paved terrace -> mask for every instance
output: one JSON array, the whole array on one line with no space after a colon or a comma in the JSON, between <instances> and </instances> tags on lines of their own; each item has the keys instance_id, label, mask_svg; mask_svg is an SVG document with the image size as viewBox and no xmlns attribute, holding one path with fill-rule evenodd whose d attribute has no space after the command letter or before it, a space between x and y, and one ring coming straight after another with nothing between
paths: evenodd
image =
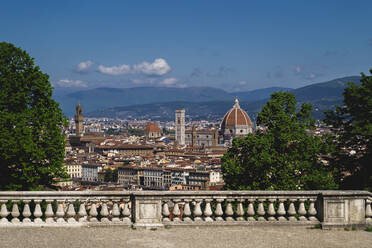
<instances>
[{"instance_id":1,"label":"paved terrace","mask_svg":"<svg viewBox=\"0 0 372 248\"><path fill-rule=\"evenodd\" d=\"M263 247L335 247L370 248L372 243L372 232L368 232L361 230L356 231L311 229L307 227L276 226L276 227L241 226L219 227L177 227L165 228L154 230L148 230L141 228L134 230L128 227L118 226L113 227L67 227L63 228L57 227L34 227L30 228L24 227L0 228L0 247L5 248L9 247L13 248L18 247L64 247L68 248L81 247L103 247L107 248L112 247L134 247L138 248L157 247L176 248L191 247L201 247L205 248L212 247L254 247L258 248Z\"/></svg>"}]
</instances>

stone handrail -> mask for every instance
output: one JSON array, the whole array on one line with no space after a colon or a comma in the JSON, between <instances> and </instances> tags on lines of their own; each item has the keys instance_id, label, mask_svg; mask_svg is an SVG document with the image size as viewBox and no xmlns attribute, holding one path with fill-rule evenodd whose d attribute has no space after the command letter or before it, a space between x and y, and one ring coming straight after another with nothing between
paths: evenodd
<instances>
[{"instance_id":1,"label":"stone handrail","mask_svg":"<svg viewBox=\"0 0 372 248\"><path fill-rule=\"evenodd\" d=\"M14 226L95 225L130 225L152 227L168 225L309 225L320 224L324 227L363 226L372 224L372 213L371 209L372 193L365 191L61 191L57 192L33 191L31 192L0 192L0 226Z\"/></svg>"}]
</instances>

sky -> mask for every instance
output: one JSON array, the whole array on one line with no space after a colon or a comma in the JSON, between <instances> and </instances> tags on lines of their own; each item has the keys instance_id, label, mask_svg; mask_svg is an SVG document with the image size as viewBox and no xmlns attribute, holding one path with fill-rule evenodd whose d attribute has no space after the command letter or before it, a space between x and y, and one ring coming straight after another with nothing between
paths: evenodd
<instances>
[{"instance_id":1,"label":"sky","mask_svg":"<svg viewBox=\"0 0 372 248\"><path fill-rule=\"evenodd\" d=\"M178 0L89 1L17 1L3 0L0 9L0 41L9 42L27 51L44 72L50 75L50 80L56 89L79 90L100 87L112 87L121 88L147 86L168 87L183 87L204 86L220 88L230 92L243 91L276 86L294 88L346 76L359 75L361 71L367 73L372 66L372 5L370 0L337 0L307 1L303 0L261 1Z\"/></svg>"}]
</instances>

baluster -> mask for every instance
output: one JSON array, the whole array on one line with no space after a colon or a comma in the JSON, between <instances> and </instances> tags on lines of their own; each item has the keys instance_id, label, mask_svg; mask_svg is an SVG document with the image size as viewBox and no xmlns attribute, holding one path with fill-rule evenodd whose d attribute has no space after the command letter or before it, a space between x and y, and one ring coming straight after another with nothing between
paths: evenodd
<instances>
[{"instance_id":1,"label":"baluster","mask_svg":"<svg viewBox=\"0 0 372 248\"><path fill-rule=\"evenodd\" d=\"M286 213L285 206L284 208L284 203L285 199L279 199L279 204L277 212L279 222L280 221L287 221L286 216L285 218Z\"/></svg>"},{"instance_id":2,"label":"baluster","mask_svg":"<svg viewBox=\"0 0 372 248\"><path fill-rule=\"evenodd\" d=\"M73 202L70 202L68 206L67 213L66 211L67 218L68 216L67 222L71 224L72 223L76 223L76 222L75 218L76 214L74 207Z\"/></svg>"},{"instance_id":3,"label":"baluster","mask_svg":"<svg viewBox=\"0 0 372 248\"><path fill-rule=\"evenodd\" d=\"M65 213L63 203L64 205L64 200L57 200L57 204L58 204L56 213L57 219L57 223L61 223L62 224L67 222L64 219Z\"/></svg>"},{"instance_id":4,"label":"baluster","mask_svg":"<svg viewBox=\"0 0 372 248\"><path fill-rule=\"evenodd\" d=\"M92 222L98 222L97 218L96 218L98 215L96 202L94 201L93 201L90 208L89 213L89 218L90 216L89 221Z\"/></svg>"},{"instance_id":5,"label":"baluster","mask_svg":"<svg viewBox=\"0 0 372 248\"><path fill-rule=\"evenodd\" d=\"M307 218L305 216L307 212L306 211L304 203L306 199L299 199L299 203L300 201L298 212L299 216L299 220L302 221L307 221Z\"/></svg>"},{"instance_id":6,"label":"baluster","mask_svg":"<svg viewBox=\"0 0 372 248\"><path fill-rule=\"evenodd\" d=\"M42 213L40 203L43 201L41 200L34 200L34 201L36 205L35 204L34 214L33 212L34 217L37 217L34 219L34 223L41 224L43 223L42 219L40 218L43 214Z\"/></svg>"},{"instance_id":7,"label":"baluster","mask_svg":"<svg viewBox=\"0 0 372 248\"><path fill-rule=\"evenodd\" d=\"M181 219L179 205L180 200L178 199L174 199L176 200L172 200L174 201L173 216L173 220L174 222L178 222L182 220Z\"/></svg>"},{"instance_id":8,"label":"baluster","mask_svg":"<svg viewBox=\"0 0 372 248\"><path fill-rule=\"evenodd\" d=\"M265 210L263 205L263 201L264 203L265 199L258 199L259 202L257 210L257 214L259 215L258 220L259 221L264 221L266 220L264 216L265 216Z\"/></svg>"},{"instance_id":9,"label":"baluster","mask_svg":"<svg viewBox=\"0 0 372 248\"><path fill-rule=\"evenodd\" d=\"M22 211L22 216L24 217L22 221L22 223L30 223L32 222L30 218L29 218L32 214L30 210L29 204L30 202L30 200L23 200L24 204L23 213Z\"/></svg>"},{"instance_id":10,"label":"baluster","mask_svg":"<svg viewBox=\"0 0 372 248\"><path fill-rule=\"evenodd\" d=\"M21 221L17 218L21 215L20 214L18 206L18 200L12 200L13 203L12 210L11 214L13 218L12 218L11 222L14 224L19 224L20 222Z\"/></svg>"},{"instance_id":11,"label":"baluster","mask_svg":"<svg viewBox=\"0 0 372 248\"><path fill-rule=\"evenodd\" d=\"M268 219L270 221L276 221L275 215L276 213L275 214L274 202L277 200L275 199L268 199L269 203L268 210L268 212L267 212L269 216Z\"/></svg>"},{"instance_id":12,"label":"baluster","mask_svg":"<svg viewBox=\"0 0 372 248\"><path fill-rule=\"evenodd\" d=\"M195 199L194 217L194 221L202 221L201 215L202 217L201 205L202 199Z\"/></svg>"},{"instance_id":13,"label":"baluster","mask_svg":"<svg viewBox=\"0 0 372 248\"><path fill-rule=\"evenodd\" d=\"M1 224L8 224L9 222L7 218L7 217L9 214L8 210L7 209L6 202L7 204L8 200L0 200L1 205L0 216L2 217L0 221Z\"/></svg>"},{"instance_id":14,"label":"baluster","mask_svg":"<svg viewBox=\"0 0 372 248\"><path fill-rule=\"evenodd\" d=\"M250 221L255 221L254 215L255 215L254 205L255 199L249 199L248 202L249 202L247 210L247 214L248 216L247 220Z\"/></svg>"},{"instance_id":15,"label":"baluster","mask_svg":"<svg viewBox=\"0 0 372 248\"><path fill-rule=\"evenodd\" d=\"M48 224L52 224L56 222L54 220L53 216L54 218L54 213L52 208L52 204L50 204L54 201L52 200L46 200L47 206L45 213L46 218L45 222Z\"/></svg>"},{"instance_id":16,"label":"baluster","mask_svg":"<svg viewBox=\"0 0 372 248\"><path fill-rule=\"evenodd\" d=\"M164 202L162 212L163 217L163 221L167 222L170 221L169 216L170 216L169 207L167 202L168 201Z\"/></svg>"},{"instance_id":17,"label":"baluster","mask_svg":"<svg viewBox=\"0 0 372 248\"><path fill-rule=\"evenodd\" d=\"M244 216L243 201L245 200L241 199L237 199L238 202L236 214L237 214L237 219L235 220L240 221L244 221Z\"/></svg>"},{"instance_id":18,"label":"baluster","mask_svg":"<svg viewBox=\"0 0 372 248\"><path fill-rule=\"evenodd\" d=\"M372 201L368 199L366 199L366 214L365 212L366 218L366 223L368 224L372 223L372 214L371 203Z\"/></svg>"},{"instance_id":19,"label":"baluster","mask_svg":"<svg viewBox=\"0 0 372 248\"><path fill-rule=\"evenodd\" d=\"M295 203L296 199L289 199L290 203L289 207L287 212L289 216L288 219L290 221L297 221L296 216L295 218L296 212L296 208L295 210L294 201Z\"/></svg>"},{"instance_id":20,"label":"baluster","mask_svg":"<svg viewBox=\"0 0 372 248\"><path fill-rule=\"evenodd\" d=\"M207 222L213 222L213 219L211 217L213 213L211 207L211 205L212 199L205 199L205 203L206 203L204 211L204 220Z\"/></svg>"},{"instance_id":21,"label":"baluster","mask_svg":"<svg viewBox=\"0 0 372 248\"><path fill-rule=\"evenodd\" d=\"M124 208L122 212L123 216L123 222L125 223L129 223L127 224L131 223L131 218L130 220L131 212L129 206L129 199L126 199L124 204ZM168 212L169 214L169 209Z\"/></svg>"},{"instance_id":22,"label":"baluster","mask_svg":"<svg viewBox=\"0 0 372 248\"><path fill-rule=\"evenodd\" d=\"M119 200L117 199L113 199L113 203L112 216L113 216L112 218L112 222L120 222L119 215L120 217L120 212L118 204Z\"/></svg>"},{"instance_id":23,"label":"baluster","mask_svg":"<svg viewBox=\"0 0 372 248\"><path fill-rule=\"evenodd\" d=\"M308 209L309 219L311 221L318 221L317 217L316 219L317 212L315 208L315 203L316 199L309 199L310 203L309 210Z\"/></svg>"},{"instance_id":24,"label":"baluster","mask_svg":"<svg viewBox=\"0 0 372 248\"><path fill-rule=\"evenodd\" d=\"M109 216L108 208L107 204L107 200L101 200L102 203L100 212L101 216L102 216L101 221L102 222L106 223L109 222L108 216Z\"/></svg>"},{"instance_id":25,"label":"baluster","mask_svg":"<svg viewBox=\"0 0 372 248\"><path fill-rule=\"evenodd\" d=\"M190 219L191 216L190 201L189 199L184 199L185 204L184 206L184 210L183 212L184 216L183 221L188 222L192 221L191 217Z\"/></svg>"},{"instance_id":26,"label":"baluster","mask_svg":"<svg viewBox=\"0 0 372 248\"><path fill-rule=\"evenodd\" d=\"M218 221L223 221L222 215L223 215L222 205L220 204L225 200L223 199L216 199L217 204L214 213L216 217L215 220Z\"/></svg>"},{"instance_id":27,"label":"baluster","mask_svg":"<svg viewBox=\"0 0 372 248\"><path fill-rule=\"evenodd\" d=\"M82 222L86 222L87 220L87 215L86 208L84 200L82 200L80 204L78 213L79 219L80 224Z\"/></svg>"},{"instance_id":28,"label":"baluster","mask_svg":"<svg viewBox=\"0 0 372 248\"><path fill-rule=\"evenodd\" d=\"M225 210L226 220L227 221L234 221L233 214L234 216L234 213L231 202L235 201L232 199L227 199L227 206Z\"/></svg>"}]
</instances>

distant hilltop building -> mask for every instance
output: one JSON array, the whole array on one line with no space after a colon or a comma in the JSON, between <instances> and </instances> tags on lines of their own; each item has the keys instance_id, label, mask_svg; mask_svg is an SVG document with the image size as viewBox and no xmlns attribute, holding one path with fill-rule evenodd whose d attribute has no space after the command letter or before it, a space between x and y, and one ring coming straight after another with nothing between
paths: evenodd
<instances>
[{"instance_id":1,"label":"distant hilltop building","mask_svg":"<svg viewBox=\"0 0 372 248\"><path fill-rule=\"evenodd\" d=\"M185 110L183 109L179 110L176 110L175 113L175 127L176 125L175 134L175 138L178 144L181 145L185 145Z\"/></svg>"},{"instance_id":2,"label":"distant hilltop building","mask_svg":"<svg viewBox=\"0 0 372 248\"><path fill-rule=\"evenodd\" d=\"M156 139L160 137L161 137L161 131L157 124L155 123L147 123L145 130L145 134L146 138L151 139Z\"/></svg>"},{"instance_id":3,"label":"distant hilltop building","mask_svg":"<svg viewBox=\"0 0 372 248\"><path fill-rule=\"evenodd\" d=\"M194 147L215 147L221 144L227 144L231 143L232 138L237 137L242 137L247 135L253 132L253 129L251 120L247 113L240 107L237 97L233 106L225 115L220 125L220 130L216 129L206 130L197 130L194 126L192 130L185 130L185 110L176 110L175 112L176 140L179 145L186 145Z\"/></svg>"}]
</instances>

